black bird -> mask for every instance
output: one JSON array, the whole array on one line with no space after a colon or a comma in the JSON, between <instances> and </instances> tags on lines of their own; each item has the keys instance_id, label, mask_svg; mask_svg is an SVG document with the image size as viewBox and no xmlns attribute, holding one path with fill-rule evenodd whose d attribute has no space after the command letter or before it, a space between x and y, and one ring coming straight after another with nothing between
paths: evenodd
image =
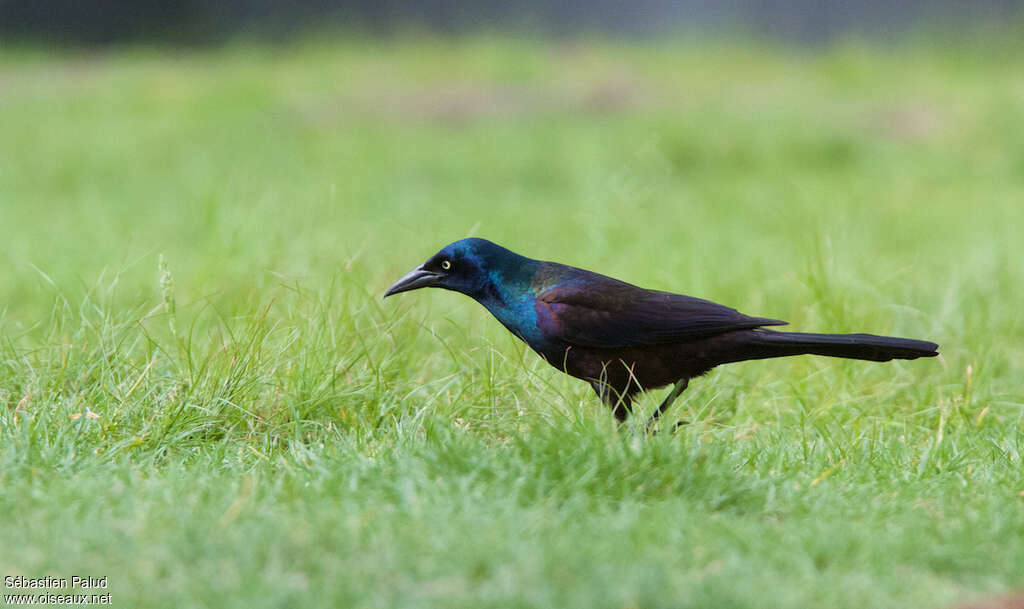
<instances>
[{"instance_id":1,"label":"black bird","mask_svg":"<svg viewBox=\"0 0 1024 609\"><path fill-rule=\"evenodd\" d=\"M486 307L502 324L557 369L588 382L621 422L626 419L636 393L673 384L673 388L648 422L652 424L687 387L688 381L721 364L756 359L808 354L884 362L890 360L937 356L938 345L927 341L862 334L818 334L774 331L764 327L786 325L785 321L747 316L729 307L684 295L645 289L597 273L557 263L526 258L485 239L471 238L454 242L397 281L384 296L425 287L437 287L464 293Z\"/></svg>"}]
</instances>

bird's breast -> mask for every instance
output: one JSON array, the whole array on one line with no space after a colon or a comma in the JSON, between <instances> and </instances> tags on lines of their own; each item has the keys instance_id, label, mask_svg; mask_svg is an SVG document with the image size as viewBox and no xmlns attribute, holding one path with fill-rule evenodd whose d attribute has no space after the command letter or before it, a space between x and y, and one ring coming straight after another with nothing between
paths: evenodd
<instances>
[{"instance_id":1,"label":"bird's breast","mask_svg":"<svg viewBox=\"0 0 1024 609\"><path fill-rule=\"evenodd\" d=\"M511 332L536 350L545 342L543 334L538 326L537 313L535 309L535 298L531 295L515 299L505 299L500 301L484 303L489 312Z\"/></svg>"}]
</instances>

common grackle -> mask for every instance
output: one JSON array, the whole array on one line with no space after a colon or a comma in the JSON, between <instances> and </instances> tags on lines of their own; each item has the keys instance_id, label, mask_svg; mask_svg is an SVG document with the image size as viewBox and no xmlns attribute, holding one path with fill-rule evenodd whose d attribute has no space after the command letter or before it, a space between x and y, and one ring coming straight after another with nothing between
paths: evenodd
<instances>
[{"instance_id":1,"label":"common grackle","mask_svg":"<svg viewBox=\"0 0 1024 609\"><path fill-rule=\"evenodd\" d=\"M721 364L746 360L808 354L876 361L937 356L937 344L927 341L862 334L818 334L774 331L764 327L787 324L779 320L746 316L731 308L705 300L667 292L644 289L604 275L566 265L527 258L484 239L472 238L453 242L393 284L384 296L425 287L439 287L471 296L556 369L588 382L621 422L629 414L634 396L639 392L675 384L647 424L651 426L693 379Z\"/></svg>"}]
</instances>

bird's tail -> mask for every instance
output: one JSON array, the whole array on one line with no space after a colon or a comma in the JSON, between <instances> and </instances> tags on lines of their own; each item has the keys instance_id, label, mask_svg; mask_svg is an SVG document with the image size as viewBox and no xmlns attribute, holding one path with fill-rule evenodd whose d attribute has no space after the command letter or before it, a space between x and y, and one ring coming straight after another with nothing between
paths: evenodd
<instances>
[{"instance_id":1,"label":"bird's tail","mask_svg":"<svg viewBox=\"0 0 1024 609\"><path fill-rule=\"evenodd\" d=\"M760 329L751 332L747 347L750 351L747 356L755 359L805 354L809 354L883 362L895 359L915 359L921 357L932 357L938 355L938 344L920 340L864 334L820 334L776 331Z\"/></svg>"}]
</instances>

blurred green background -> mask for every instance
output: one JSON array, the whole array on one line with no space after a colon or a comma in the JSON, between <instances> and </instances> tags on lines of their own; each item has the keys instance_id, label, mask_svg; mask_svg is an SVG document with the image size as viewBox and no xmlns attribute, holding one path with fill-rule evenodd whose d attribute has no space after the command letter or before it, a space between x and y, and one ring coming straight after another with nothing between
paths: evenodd
<instances>
[{"instance_id":1,"label":"blurred green background","mask_svg":"<svg viewBox=\"0 0 1024 609\"><path fill-rule=\"evenodd\" d=\"M423 34L380 40L359 36L316 36L281 46L241 41L205 51L138 46L85 51L22 45L0 50L0 459L0 575L110 575L114 606L337 606L756 607L939 607L1019 587L1024 539L1024 477L1021 473L1024 349L1020 288L1024 283L1024 48L1011 30L992 29L954 39L933 36L800 47L742 38L639 42L590 37L557 41L493 35L446 38ZM940 360L883 365L804 358L730 366L694 382L675 413L695 424L651 439L615 426L587 386L548 369L473 302L450 293L417 293L381 301L386 286L445 244L468 235L486 237L529 256L586 267L648 287L705 297L809 331L861 331L925 338L941 343Z\"/></svg>"}]
</instances>

